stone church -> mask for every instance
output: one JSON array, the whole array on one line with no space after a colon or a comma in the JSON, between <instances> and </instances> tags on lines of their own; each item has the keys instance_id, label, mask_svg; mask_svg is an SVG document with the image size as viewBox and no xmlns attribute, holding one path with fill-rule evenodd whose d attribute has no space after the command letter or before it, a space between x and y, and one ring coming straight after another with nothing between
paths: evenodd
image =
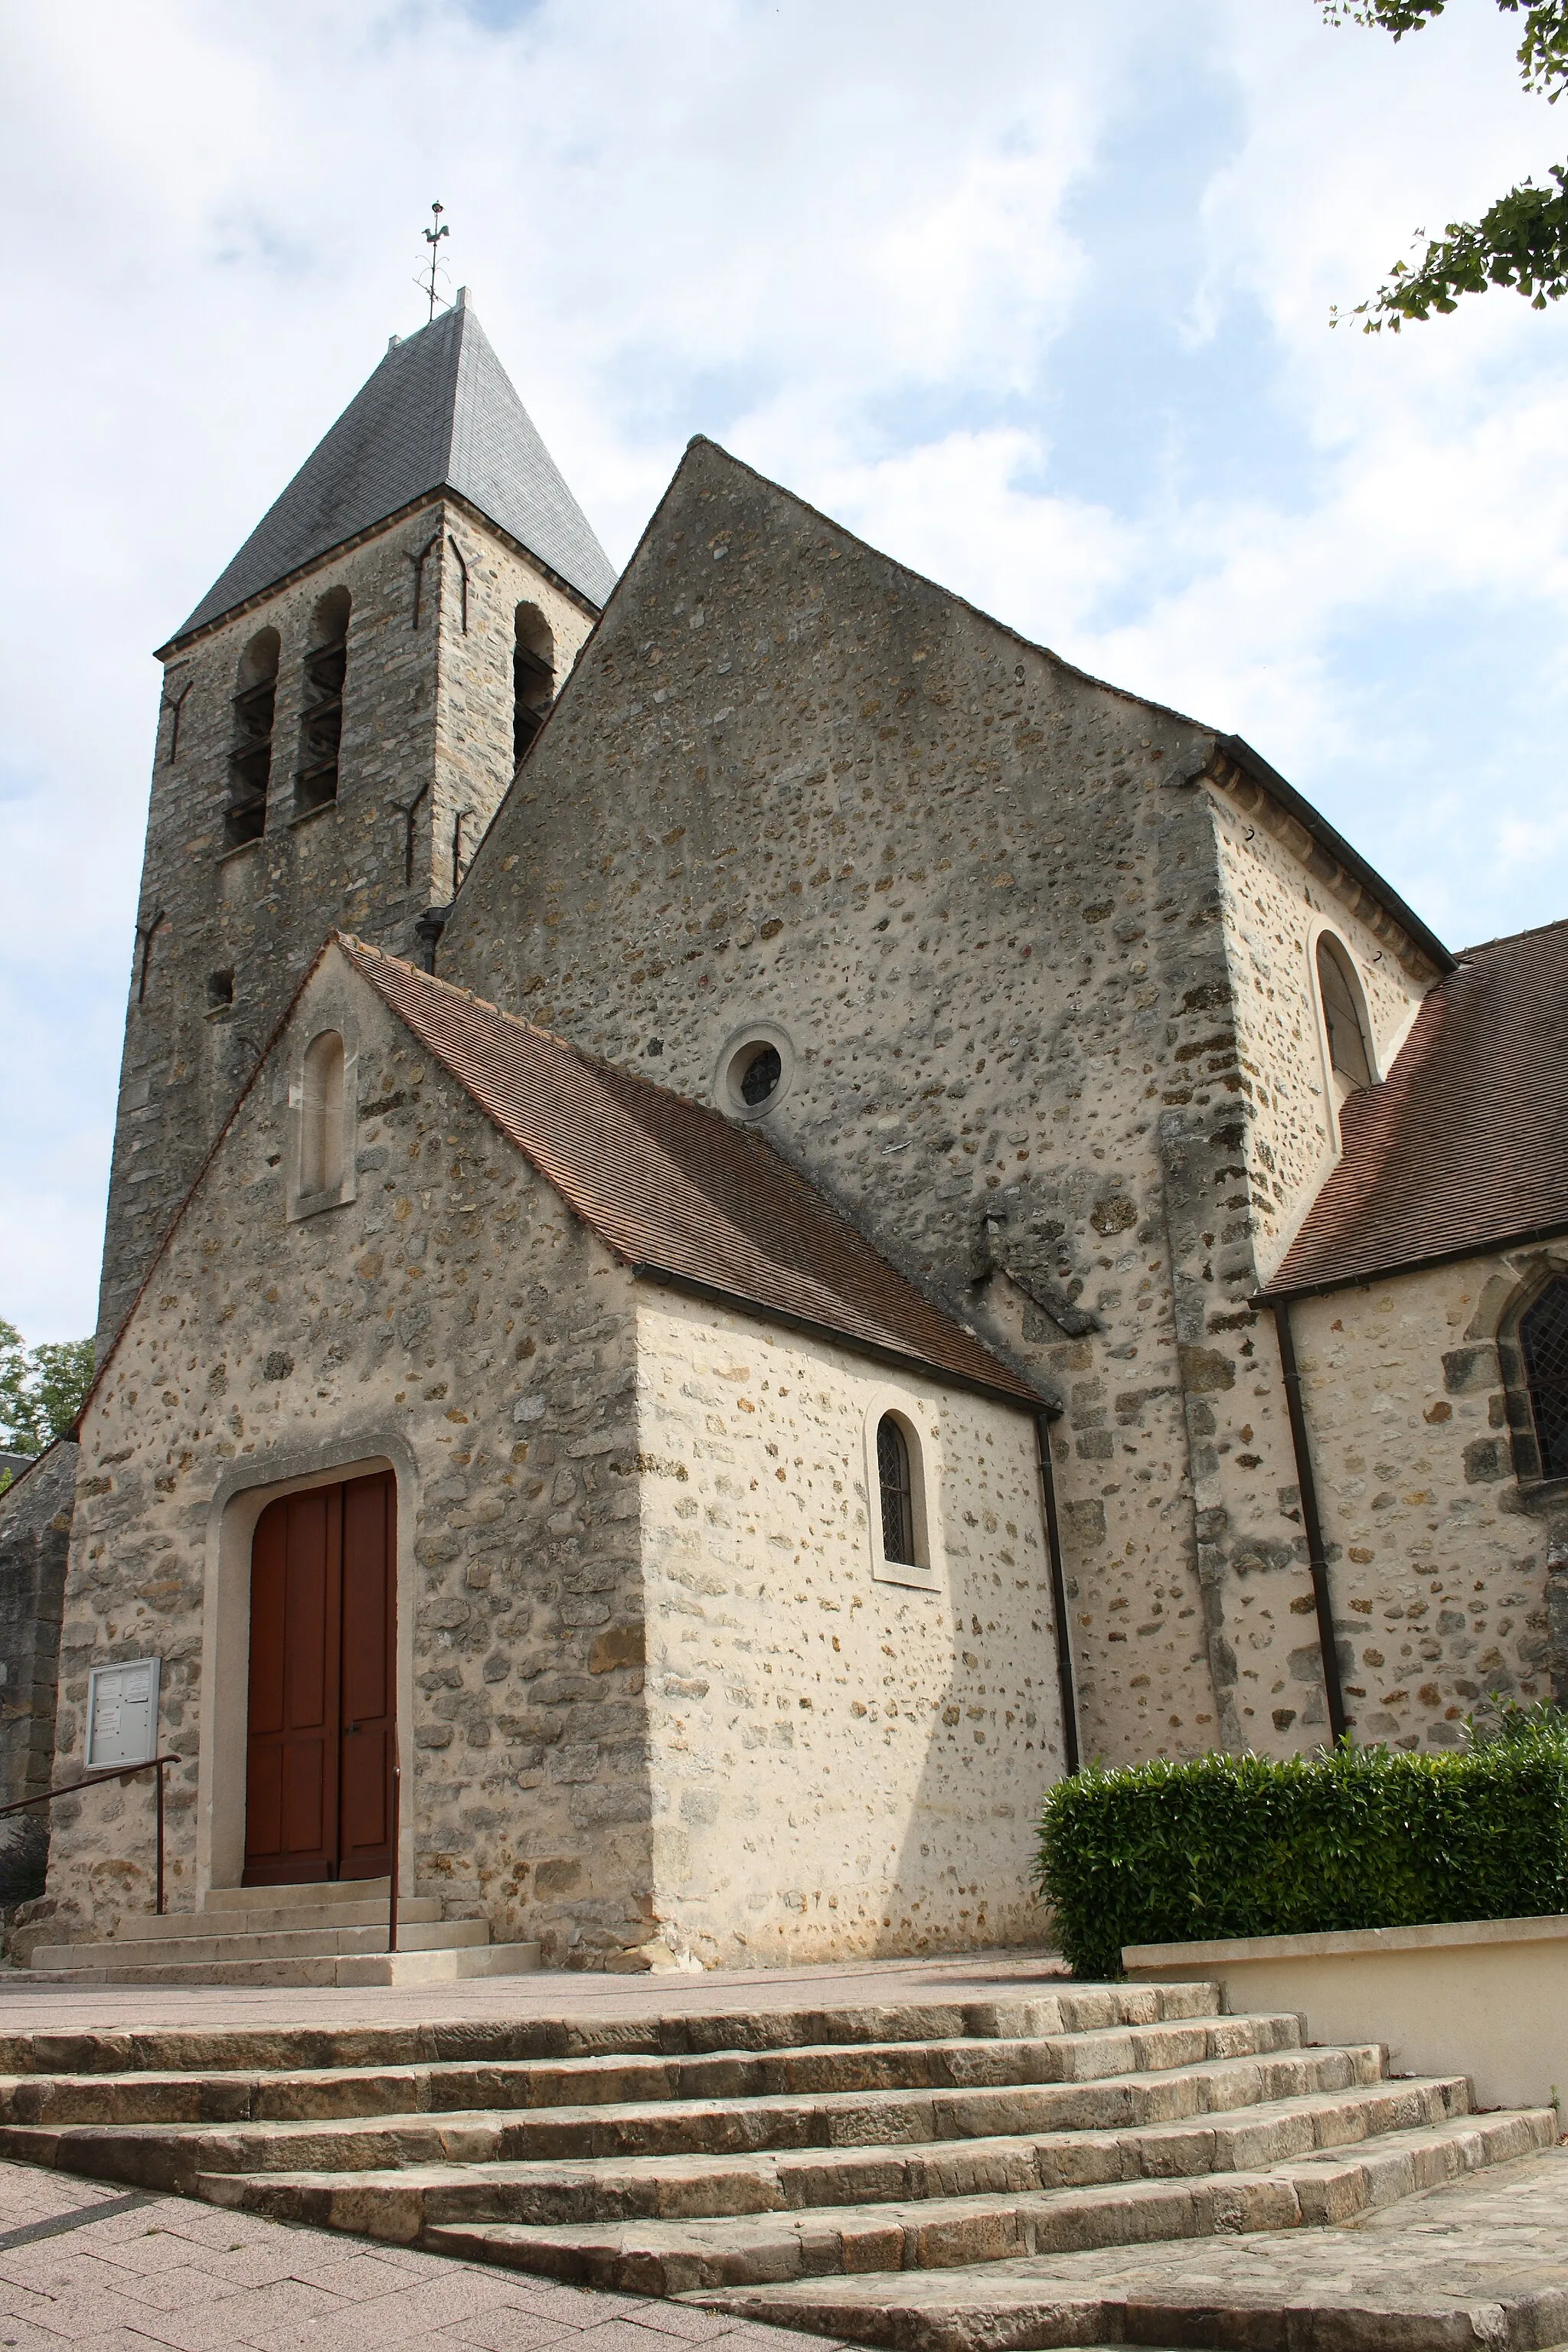
<instances>
[{"instance_id":1,"label":"stone church","mask_svg":"<svg viewBox=\"0 0 1568 2352\"><path fill-rule=\"evenodd\" d=\"M18 1912L13 1948L43 1969L342 1982L503 1970L767 1964L1037 1940L1028 1867L1042 1793L1077 1762L1355 1741L1449 1748L1489 1695L1568 1699L1568 924L1455 953L1248 744L1073 668L698 438L618 580L464 298L387 356L167 646L113 1155L96 1378L78 1429L0 1504L0 1602L14 1612L4 1794L165 1754L167 1916L155 1920L151 1775L56 1802L47 1891Z\"/></svg>"}]
</instances>

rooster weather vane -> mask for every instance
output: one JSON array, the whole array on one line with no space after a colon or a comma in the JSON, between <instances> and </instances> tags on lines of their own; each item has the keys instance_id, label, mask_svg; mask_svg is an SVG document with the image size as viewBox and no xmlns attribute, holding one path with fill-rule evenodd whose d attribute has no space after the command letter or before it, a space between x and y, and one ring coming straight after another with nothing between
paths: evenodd
<instances>
[{"instance_id":1,"label":"rooster weather vane","mask_svg":"<svg viewBox=\"0 0 1568 2352\"><path fill-rule=\"evenodd\" d=\"M428 247L427 277L423 274L415 281L428 297L428 322L432 322L438 298L437 285L439 241L449 235L449 227L440 220L445 208L438 201L430 206L436 226L424 229L422 235Z\"/></svg>"}]
</instances>

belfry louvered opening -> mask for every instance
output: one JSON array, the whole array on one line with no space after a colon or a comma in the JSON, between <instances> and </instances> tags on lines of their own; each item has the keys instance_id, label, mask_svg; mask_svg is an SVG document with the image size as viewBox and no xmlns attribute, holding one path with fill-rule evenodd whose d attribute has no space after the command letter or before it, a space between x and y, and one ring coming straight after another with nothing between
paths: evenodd
<instances>
[{"instance_id":1,"label":"belfry louvered opening","mask_svg":"<svg viewBox=\"0 0 1568 2352\"><path fill-rule=\"evenodd\" d=\"M264 835L271 764L280 642L278 631L268 626L257 634L248 643L241 657L237 691L233 698L233 740L229 761L228 793L225 818L225 846L237 847L259 839Z\"/></svg>"},{"instance_id":2,"label":"belfry louvered opening","mask_svg":"<svg viewBox=\"0 0 1568 2352\"><path fill-rule=\"evenodd\" d=\"M514 707L513 750L514 766L523 759L551 708L554 692L553 639L547 623L536 606L523 602L515 610L513 665Z\"/></svg>"},{"instance_id":3,"label":"belfry louvered opening","mask_svg":"<svg viewBox=\"0 0 1568 2352\"><path fill-rule=\"evenodd\" d=\"M338 795L348 630L352 603L348 591L340 588L331 591L317 603L312 619L311 642L304 658L303 703L300 725L300 763L295 777L296 811L302 815L334 803Z\"/></svg>"}]
</instances>

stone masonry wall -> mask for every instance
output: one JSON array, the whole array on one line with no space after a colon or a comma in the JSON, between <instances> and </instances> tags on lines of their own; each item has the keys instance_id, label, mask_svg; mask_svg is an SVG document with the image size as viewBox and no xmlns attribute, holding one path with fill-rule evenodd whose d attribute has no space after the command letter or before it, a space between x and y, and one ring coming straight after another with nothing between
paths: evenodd
<instances>
[{"instance_id":1,"label":"stone masonry wall","mask_svg":"<svg viewBox=\"0 0 1568 2352\"><path fill-rule=\"evenodd\" d=\"M874 551L710 446L694 444L539 749L498 816L442 942L443 971L709 1101L726 1044L764 1021L785 1034L791 1066L765 1128L917 1282L984 1328L1067 1408L1055 1444L1086 1753L1119 1761L1249 1741L1284 1752L1313 1743L1323 1711L1300 1511L1288 1450L1256 1446L1255 1408L1283 1415L1270 1334L1258 1335L1245 1103L1209 768L1215 739L1170 713L1089 680ZM1220 1445L1268 1475L1219 1490Z\"/></svg>"},{"instance_id":2,"label":"stone masonry wall","mask_svg":"<svg viewBox=\"0 0 1568 2352\"><path fill-rule=\"evenodd\" d=\"M1220 855L1226 940L1233 964L1239 1064L1248 1111L1248 1180L1255 1220L1254 1250L1260 1276L1271 1275L1339 1154L1338 1125L1315 968L1317 941L1326 929L1349 950L1364 996L1378 1075L1384 1075L1436 972L1414 950L1403 961L1390 939L1309 869L1310 843L1300 828L1277 818L1275 830L1223 790L1211 790Z\"/></svg>"},{"instance_id":3,"label":"stone masonry wall","mask_svg":"<svg viewBox=\"0 0 1568 2352\"><path fill-rule=\"evenodd\" d=\"M1034 1427L1029 1415L649 1286L639 1309L639 1391L648 1639L648 1704L658 1914L670 1945L710 1966L761 1965L1039 1941L1042 1916L1028 1883L1040 1801L1066 1767ZM901 1408L922 1435L942 1561L940 1590L916 1590L875 1579L868 1513L867 1422Z\"/></svg>"},{"instance_id":4,"label":"stone masonry wall","mask_svg":"<svg viewBox=\"0 0 1568 2352\"><path fill-rule=\"evenodd\" d=\"M62 1600L78 1448L68 1441L56 1444L0 1501L0 1805L14 1802L48 1788L54 1750L53 1722ZM0 1909L37 1895L41 1889L49 1833L48 1810L42 1807L0 1823Z\"/></svg>"},{"instance_id":5,"label":"stone masonry wall","mask_svg":"<svg viewBox=\"0 0 1568 2352\"><path fill-rule=\"evenodd\" d=\"M1326 1741L1330 1727L1295 1459L1273 1319L1250 1302L1288 1244L1339 1150L1314 966L1316 939L1326 927L1350 950L1363 980L1380 1067L1400 1043L1436 969L1288 814L1246 781L1216 750L1204 782L1219 860L1219 917L1227 971L1209 1036L1177 1045L1163 1072L1163 1200L1172 1260L1200 1576L1216 1622L1225 1744L1282 1754Z\"/></svg>"},{"instance_id":6,"label":"stone masonry wall","mask_svg":"<svg viewBox=\"0 0 1568 2352\"><path fill-rule=\"evenodd\" d=\"M1413 1748L1458 1745L1463 1717L1490 1695L1568 1700L1568 1612L1563 1609L1564 1564L1568 1562L1568 1481L1521 1480L1514 1473L1505 1389L1495 1339L1500 1317L1550 1254L1529 1250L1457 1262L1297 1302L1291 1310L1328 1553L1348 1711L1356 1739Z\"/></svg>"},{"instance_id":7,"label":"stone masonry wall","mask_svg":"<svg viewBox=\"0 0 1568 2352\"><path fill-rule=\"evenodd\" d=\"M340 925L405 954L415 952L414 920L426 907L451 898L458 813L465 862L511 778L513 613L520 600L534 602L554 635L562 675L590 627L590 614L455 501L435 499L418 511L321 563L295 583L171 653L157 738L123 1055L100 1311L100 1349L118 1326L150 1256L291 993L330 928ZM301 814L294 796L305 688L303 664L320 598L340 587L352 594L338 798L324 808ZM235 696L244 648L267 626L282 638L265 836L236 849L224 847ZM232 973L232 1003L210 1003L209 975ZM414 627L416 557L428 548L419 576L419 623Z\"/></svg>"},{"instance_id":8,"label":"stone masonry wall","mask_svg":"<svg viewBox=\"0 0 1568 2352\"><path fill-rule=\"evenodd\" d=\"M214 1492L241 1470L261 1486L312 1461L400 1461L398 1511L416 1532L415 1716L404 1732L405 1805L414 1810L417 1887L460 1915L488 1914L499 1939L540 1937L551 1961L594 1965L647 1939L651 1900L642 1702L634 1311L627 1278L332 950L311 983L297 1021L237 1116L106 1371L86 1417L62 1642L57 1766L65 1778L80 1764L89 1667L153 1652L165 1658L163 1739L191 1761L169 1779L171 1907L195 1906L198 1744L245 1737L241 1706L216 1727L203 1684L203 1613L215 1605ZM358 1034L358 1197L340 1207L287 1223L288 1082L309 1035L340 1020ZM152 1807L136 1787L101 1790L58 1808L48 1891L59 1920L105 1930L151 1904Z\"/></svg>"}]
</instances>

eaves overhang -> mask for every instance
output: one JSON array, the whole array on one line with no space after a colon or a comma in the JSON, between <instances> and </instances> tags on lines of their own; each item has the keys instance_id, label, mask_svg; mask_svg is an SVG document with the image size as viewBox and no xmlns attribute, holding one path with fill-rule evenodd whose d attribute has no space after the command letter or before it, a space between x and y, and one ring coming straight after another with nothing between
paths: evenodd
<instances>
[{"instance_id":1,"label":"eaves overhang","mask_svg":"<svg viewBox=\"0 0 1568 2352\"><path fill-rule=\"evenodd\" d=\"M1374 930L1382 928L1375 919L1378 912L1403 935L1436 978L1456 970L1457 958L1359 852L1241 736L1215 734L1215 754L1205 773L1222 789L1235 789L1236 772L1273 803L1308 835L1327 864L1320 877L1331 887L1338 875L1354 885L1369 904L1364 909Z\"/></svg>"}]
</instances>

